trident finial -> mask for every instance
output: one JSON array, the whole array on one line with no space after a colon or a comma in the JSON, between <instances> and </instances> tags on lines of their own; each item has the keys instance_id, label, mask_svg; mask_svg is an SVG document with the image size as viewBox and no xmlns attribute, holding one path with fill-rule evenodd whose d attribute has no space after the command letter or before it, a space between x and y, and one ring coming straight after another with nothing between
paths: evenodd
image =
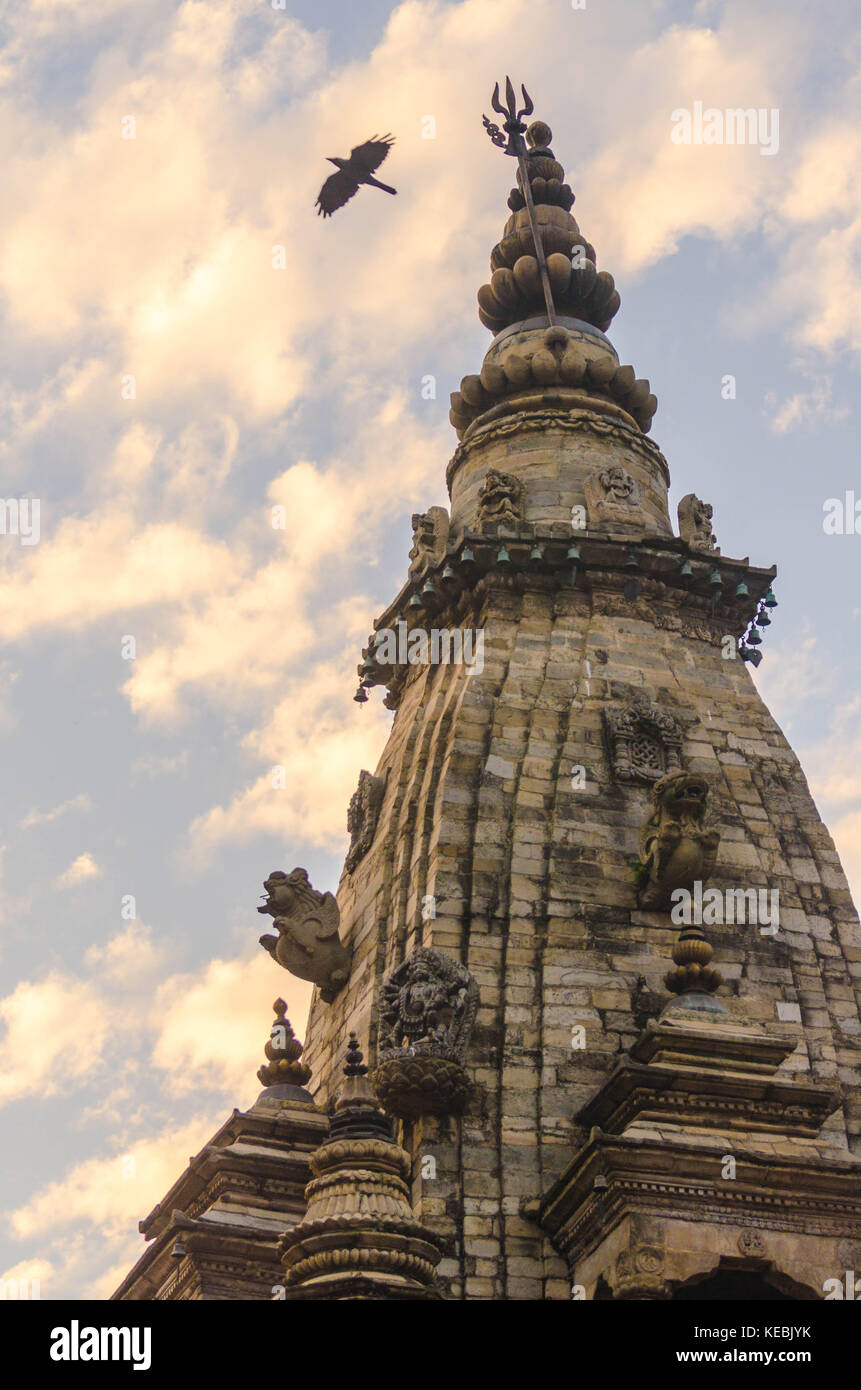
<instances>
[{"instance_id":1,"label":"trident finial","mask_svg":"<svg viewBox=\"0 0 861 1390\"><path fill-rule=\"evenodd\" d=\"M509 77L506 77L506 106L501 103L499 92L499 82L495 84L491 104L493 110L506 118L502 125L508 136L507 142L500 128L483 115L483 124L493 143L518 160L523 191L540 274L549 325L555 324L555 313L543 242L538 229L531 187L526 148L523 137L527 128L522 118L531 115L535 107L525 87L521 85L523 105L518 111L514 87Z\"/></svg>"}]
</instances>

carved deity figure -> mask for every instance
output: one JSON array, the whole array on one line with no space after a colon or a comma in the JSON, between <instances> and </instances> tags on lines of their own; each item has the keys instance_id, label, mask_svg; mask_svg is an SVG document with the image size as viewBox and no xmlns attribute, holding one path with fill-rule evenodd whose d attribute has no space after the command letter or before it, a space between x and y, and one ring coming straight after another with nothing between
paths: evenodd
<instances>
[{"instance_id":1,"label":"carved deity figure","mask_svg":"<svg viewBox=\"0 0 861 1390\"><path fill-rule=\"evenodd\" d=\"M380 1039L381 1057L398 1052L430 1053L462 1062L478 1003L478 990L474 979L463 965L437 951L420 947L399 967L392 972L383 985L380 1004Z\"/></svg>"},{"instance_id":2,"label":"carved deity figure","mask_svg":"<svg viewBox=\"0 0 861 1390\"><path fill-rule=\"evenodd\" d=\"M692 493L683 497L678 506L678 517L680 536L692 549L720 553L716 543L716 537L712 531L713 508Z\"/></svg>"},{"instance_id":3,"label":"carved deity figure","mask_svg":"<svg viewBox=\"0 0 861 1390\"><path fill-rule=\"evenodd\" d=\"M620 465L614 464L590 473L583 482L590 525L594 527L618 523L627 526L640 524L639 504L641 500L641 490L635 478Z\"/></svg>"},{"instance_id":4,"label":"carved deity figure","mask_svg":"<svg viewBox=\"0 0 861 1390\"><path fill-rule=\"evenodd\" d=\"M477 517L477 522L516 524L524 519L523 504L523 486L520 479L491 468L485 476L479 493Z\"/></svg>"},{"instance_id":5,"label":"carved deity figure","mask_svg":"<svg viewBox=\"0 0 861 1390\"><path fill-rule=\"evenodd\" d=\"M696 774L680 771L666 775L655 784L652 794L652 812L640 831L639 852L641 862L648 871L648 880L640 891L640 907L661 909L669 907L673 890L683 887L691 892L696 881L705 882L713 871L720 837L719 831L707 825L709 786L705 778Z\"/></svg>"},{"instance_id":6,"label":"carved deity figure","mask_svg":"<svg viewBox=\"0 0 861 1390\"><path fill-rule=\"evenodd\" d=\"M273 871L265 881L266 902L258 907L258 912L273 916L279 936L262 935L259 942L281 966L298 977L318 985L323 1001L330 1003L349 978L352 952L343 946L338 935L340 916L337 901L330 892L319 893L310 886L306 869L298 867L288 874L283 871Z\"/></svg>"}]
</instances>

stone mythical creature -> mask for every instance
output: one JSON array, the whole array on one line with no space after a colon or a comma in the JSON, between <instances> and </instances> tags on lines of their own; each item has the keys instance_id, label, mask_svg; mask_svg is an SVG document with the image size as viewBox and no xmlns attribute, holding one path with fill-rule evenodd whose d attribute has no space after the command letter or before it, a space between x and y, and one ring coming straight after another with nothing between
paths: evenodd
<instances>
[{"instance_id":1,"label":"stone mythical creature","mask_svg":"<svg viewBox=\"0 0 861 1390\"><path fill-rule=\"evenodd\" d=\"M681 538L694 550L720 552L716 544L716 537L712 531L713 507L692 493L682 498L678 506L678 519Z\"/></svg>"},{"instance_id":2,"label":"stone mythical creature","mask_svg":"<svg viewBox=\"0 0 861 1390\"><path fill-rule=\"evenodd\" d=\"M337 901L330 892L320 893L311 887L306 869L297 867L288 874L283 871L273 871L265 881L266 902L258 907L258 912L272 916L279 936L262 935L259 942L281 966L297 977L317 984L324 1002L330 1003L349 978L352 954L341 942L338 934L340 917Z\"/></svg>"},{"instance_id":3,"label":"stone mythical creature","mask_svg":"<svg viewBox=\"0 0 861 1390\"><path fill-rule=\"evenodd\" d=\"M692 890L695 881L705 882L713 871L720 837L719 831L707 825L709 785L705 778L696 774L679 771L664 776L655 784L652 794L652 813L641 829L639 844L640 861L648 873L648 879L640 891L640 907L663 909L670 906L670 895L677 887Z\"/></svg>"}]
</instances>

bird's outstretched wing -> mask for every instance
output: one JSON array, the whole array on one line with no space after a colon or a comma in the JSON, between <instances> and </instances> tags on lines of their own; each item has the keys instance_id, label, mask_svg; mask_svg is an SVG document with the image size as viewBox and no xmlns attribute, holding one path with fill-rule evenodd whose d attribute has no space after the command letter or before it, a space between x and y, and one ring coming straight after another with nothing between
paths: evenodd
<instances>
[{"instance_id":1,"label":"bird's outstretched wing","mask_svg":"<svg viewBox=\"0 0 861 1390\"><path fill-rule=\"evenodd\" d=\"M357 173L363 172L372 173L382 164L394 143L394 139L389 133L381 137L376 136L351 150L350 163L355 166Z\"/></svg>"},{"instance_id":2,"label":"bird's outstretched wing","mask_svg":"<svg viewBox=\"0 0 861 1390\"><path fill-rule=\"evenodd\" d=\"M316 204L318 208L318 215L330 216L347 202L358 190L359 184L342 170L338 170L326 180L320 191Z\"/></svg>"}]
</instances>

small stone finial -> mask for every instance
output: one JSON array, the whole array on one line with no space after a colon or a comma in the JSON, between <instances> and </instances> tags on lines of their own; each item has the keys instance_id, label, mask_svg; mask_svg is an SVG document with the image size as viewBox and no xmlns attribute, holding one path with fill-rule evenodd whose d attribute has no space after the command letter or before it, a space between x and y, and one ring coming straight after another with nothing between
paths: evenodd
<instances>
[{"instance_id":1,"label":"small stone finial","mask_svg":"<svg viewBox=\"0 0 861 1390\"><path fill-rule=\"evenodd\" d=\"M531 149L548 149L552 140L552 130L546 122L538 120L531 123L526 131L526 141Z\"/></svg>"},{"instance_id":2,"label":"small stone finial","mask_svg":"<svg viewBox=\"0 0 861 1390\"><path fill-rule=\"evenodd\" d=\"M311 1067L298 1061L304 1049L302 1043L297 1039L286 1015L286 1002L279 998L272 1004L276 1019L264 1049L268 1061L257 1071L257 1077L264 1087L284 1084L305 1087L311 1076Z\"/></svg>"},{"instance_id":3,"label":"small stone finial","mask_svg":"<svg viewBox=\"0 0 861 1390\"><path fill-rule=\"evenodd\" d=\"M351 1031L347 1052L347 1058L344 1070L344 1077L359 1077L367 1074L368 1069L363 1062L363 1055L358 1042L356 1033Z\"/></svg>"},{"instance_id":4,"label":"small stone finial","mask_svg":"<svg viewBox=\"0 0 861 1390\"><path fill-rule=\"evenodd\" d=\"M681 995L693 992L713 995L723 982L723 977L718 970L710 966L714 950L698 925L688 925L681 931L672 951L672 958L676 967L665 976L665 985L672 994Z\"/></svg>"}]
</instances>

